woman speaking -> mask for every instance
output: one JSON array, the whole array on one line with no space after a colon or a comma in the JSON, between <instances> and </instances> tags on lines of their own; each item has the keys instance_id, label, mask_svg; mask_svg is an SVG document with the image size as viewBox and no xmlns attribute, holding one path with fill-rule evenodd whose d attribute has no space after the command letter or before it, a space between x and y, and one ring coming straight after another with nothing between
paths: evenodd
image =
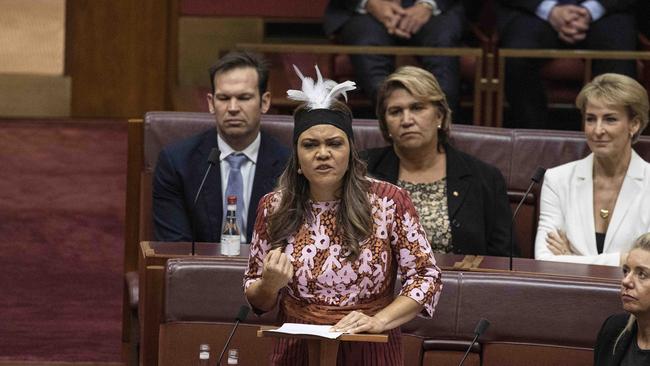
<instances>
[{"instance_id":1,"label":"woman speaking","mask_svg":"<svg viewBox=\"0 0 650 366\"><path fill-rule=\"evenodd\" d=\"M403 361L399 326L418 315L431 317L441 290L440 270L436 267L432 251L408 194L399 187L366 177L365 164L359 159L354 143L351 112L346 105L335 100L336 96L354 88L354 82L338 84L330 80L323 80L319 72L317 82L305 77L296 69L303 82L302 91L288 91L289 97L306 102L294 112L293 153L275 191L266 195L259 203L248 265L244 279L245 294L251 305L259 312L269 311L279 304L282 321L299 323L332 324L335 330L353 333L389 333L389 343L341 343L337 364L344 365L401 365ZM269 361L274 365L303 365L307 363L308 353L306 343L298 339L279 338ZM393 295L398 272L402 282L399 295Z\"/></svg>"}]
</instances>

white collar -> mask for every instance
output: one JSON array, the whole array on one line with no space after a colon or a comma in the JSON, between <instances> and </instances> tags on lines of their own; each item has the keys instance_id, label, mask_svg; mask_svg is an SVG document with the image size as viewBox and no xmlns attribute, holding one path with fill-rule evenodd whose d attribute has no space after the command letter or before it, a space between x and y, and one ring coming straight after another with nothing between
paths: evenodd
<instances>
[{"instance_id":1,"label":"white collar","mask_svg":"<svg viewBox=\"0 0 650 366\"><path fill-rule=\"evenodd\" d=\"M217 136L218 140L218 147L220 151L220 161L223 161L225 158L233 153L241 153L247 156L247 157L251 162L256 163L260 146L261 140L261 136L259 131L254 141L250 144L242 151L236 151L224 141L220 135Z\"/></svg>"},{"instance_id":2,"label":"white collar","mask_svg":"<svg viewBox=\"0 0 650 366\"><path fill-rule=\"evenodd\" d=\"M642 159L633 148L631 151L631 156L626 175L634 179L644 179L644 166L646 162ZM582 178L593 177L594 154L592 153L585 158L579 161L578 166L577 172L577 176Z\"/></svg>"}]
</instances>

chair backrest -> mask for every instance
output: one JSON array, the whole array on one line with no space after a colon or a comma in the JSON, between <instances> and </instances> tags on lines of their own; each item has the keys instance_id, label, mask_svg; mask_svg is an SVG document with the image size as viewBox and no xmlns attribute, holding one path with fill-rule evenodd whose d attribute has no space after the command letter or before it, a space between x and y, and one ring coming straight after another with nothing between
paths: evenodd
<instances>
[{"instance_id":1,"label":"chair backrest","mask_svg":"<svg viewBox=\"0 0 650 366\"><path fill-rule=\"evenodd\" d=\"M538 130L522 130L462 125L453 125L451 136L452 143L458 148L498 168L505 178L512 207L519 202L531 181L531 177L537 166L548 168L585 157L589 151L582 132ZM127 270L135 270L137 265L137 247L140 240L153 240L151 212L151 179L160 150L166 145L207 129L215 128L213 116L207 113L177 112L148 112L143 120L130 120L129 135L129 169L127 187L127 232L125 248ZM533 245L537 227L539 190L538 184L520 210L515 223L515 235L523 257L532 257L534 252ZM357 119L353 125L357 147L363 149L386 145L376 120ZM263 115L262 129L287 145L291 143L293 120L291 116L281 115ZM633 148L646 160L650 160L650 137L643 136Z\"/></svg>"},{"instance_id":2,"label":"chair backrest","mask_svg":"<svg viewBox=\"0 0 650 366\"><path fill-rule=\"evenodd\" d=\"M164 322L185 321L233 322L241 306L247 304L244 294L242 278L245 267L240 263L214 259L172 259L168 260L165 275ZM262 316L251 316L247 318L246 323L261 324L275 324L277 316L277 309Z\"/></svg>"},{"instance_id":3,"label":"chair backrest","mask_svg":"<svg viewBox=\"0 0 650 366\"><path fill-rule=\"evenodd\" d=\"M192 135L215 127L214 117L208 113L184 112L148 112L142 120L129 120L129 142L127 184L127 204L125 246L125 272L137 270L138 246L140 241L147 240L153 240L153 227L151 211L152 207L152 177L159 153L164 146L179 141ZM279 115L262 115L261 129L286 145L290 145L293 131L293 116ZM386 145L375 120L356 119L353 128L358 149L364 149Z\"/></svg>"},{"instance_id":4,"label":"chair backrest","mask_svg":"<svg viewBox=\"0 0 650 366\"><path fill-rule=\"evenodd\" d=\"M481 338L484 342L515 342L582 347L593 347L599 328L606 317L621 310L619 296L620 285L616 280L553 276L518 273L492 273L444 271L443 278L443 291L433 320L414 319L403 326L403 331L430 339L432 344L438 339L460 339L471 340L474 328L480 318L486 318L491 322L491 326Z\"/></svg>"},{"instance_id":5,"label":"chair backrest","mask_svg":"<svg viewBox=\"0 0 650 366\"><path fill-rule=\"evenodd\" d=\"M436 353L465 349L473 337L474 327L480 318L487 318L492 324L481 338L484 353L482 359L486 362L486 350L490 348L489 359L492 365L509 359L500 348L515 346L515 356L530 362L534 357L536 364L544 364L546 353L561 352L583 359L591 354L599 328L606 317L621 310L618 296L619 284L617 280L558 276L531 273L465 272L446 270L443 274L443 291L432 320L416 318L402 326L403 333L423 338L422 346L425 356L432 359ZM194 322L213 323L232 323L241 305L246 303L242 287L242 276L246 266L242 263L234 263L219 259L198 259L187 258L168 260L165 281L165 324L188 324ZM275 324L276 311L258 317L250 316L244 324Z\"/></svg>"},{"instance_id":6,"label":"chair backrest","mask_svg":"<svg viewBox=\"0 0 650 366\"><path fill-rule=\"evenodd\" d=\"M153 173L160 152L165 146L211 128L216 128L214 116L208 113L188 112L148 112L144 119L144 154L145 170ZM286 146L290 146L293 132L293 117L286 115L262 115L261 130L271 135ZM373 147L382 146L387 144L379 133L376 120L364 119L356 119L353 124L353 128L358 149L362 150Z\"/></svg>"}]
</instances>

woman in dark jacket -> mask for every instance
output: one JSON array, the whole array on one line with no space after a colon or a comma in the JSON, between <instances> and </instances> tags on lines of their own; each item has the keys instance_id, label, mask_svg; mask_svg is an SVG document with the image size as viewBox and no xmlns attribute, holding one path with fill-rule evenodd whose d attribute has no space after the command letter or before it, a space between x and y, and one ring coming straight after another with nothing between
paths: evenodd
<instances>
[{"instance_id":1,"label":"woman in dark jacket","mask_svg":"<svg viewBox=\"0 0 650 366\"><path fill-rule=\"evenodd\" d=\"M594 366L650 365L650 233L646 233L636 240L624 261L620 295L625 313L610 316L603 324L599 333L594 351Z\"/></svg>"},{"instance_id":2,"label":"woman in dark jacket","mask_svg":"<svg viewBox=\"0 0 650 366\"><path fill-rule=\"evenodd\" d=\"M392 146L368 150L364 155L367 160L369 174L376 178L393 183L409 191L435 252L483 255L508 256L510 252L511 224L511 212L507 196L505 181L498 169L452 147L448 142L451 122L451 112L444 94L434 76L421 68L407 66L399 69L385 80L378 93L377 111L380 127L385 138Z\"/></svg>"}]
</instances>

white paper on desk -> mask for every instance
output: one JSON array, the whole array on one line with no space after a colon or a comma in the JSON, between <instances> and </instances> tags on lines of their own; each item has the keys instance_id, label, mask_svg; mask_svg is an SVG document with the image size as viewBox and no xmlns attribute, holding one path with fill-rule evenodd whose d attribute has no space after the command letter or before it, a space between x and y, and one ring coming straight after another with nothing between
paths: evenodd
<instances>
[{"instance_id":1,"label":"white paper on desk","mask_svg":"<svg viewBox=\"0 0 650 366\"><path fill-rule=\"evenodd\" d=\"M310 324L288 323L284 323L281 327L273 330L266 330L269 332L274 332L287 334L308 335L312 335L326 338L331 339L335 339L339 337L344 332L336 332L330 331L332 325L316 325Z\"/></svg>"}]
</instances>

